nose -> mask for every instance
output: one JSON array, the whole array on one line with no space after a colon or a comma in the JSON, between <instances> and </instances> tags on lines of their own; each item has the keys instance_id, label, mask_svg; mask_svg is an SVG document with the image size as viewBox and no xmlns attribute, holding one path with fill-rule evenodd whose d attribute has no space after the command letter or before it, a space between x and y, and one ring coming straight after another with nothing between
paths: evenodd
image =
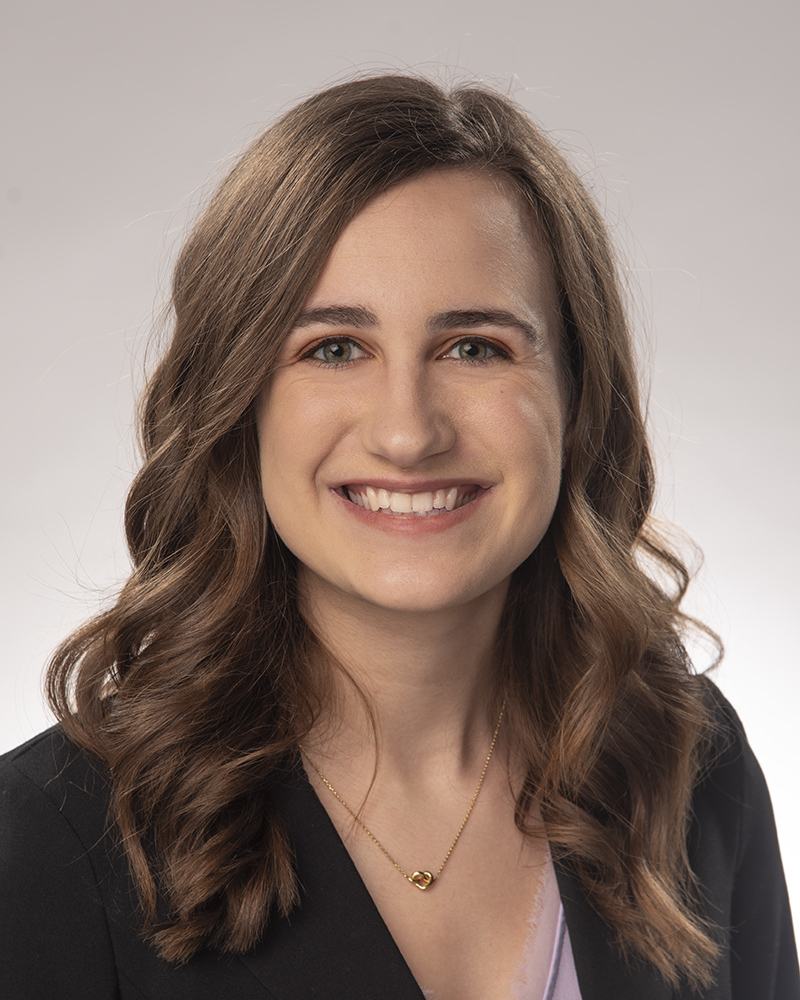
<instances>
[{"instance_id":1,"label":"nose","mask_svg":"<svg viewBox=\"0 0 800 1000\"><path fill-rule=\"evenodd\" d=\"M445 453L453 447L456 437L454 416L427 366L422 363L418 365L387 366L381 379L376 380L367 410L362 414L361 427L362 444L368 452L386 460L396 468L406 470L414 468L431 458Z\"/></svg>"}]
</instances>

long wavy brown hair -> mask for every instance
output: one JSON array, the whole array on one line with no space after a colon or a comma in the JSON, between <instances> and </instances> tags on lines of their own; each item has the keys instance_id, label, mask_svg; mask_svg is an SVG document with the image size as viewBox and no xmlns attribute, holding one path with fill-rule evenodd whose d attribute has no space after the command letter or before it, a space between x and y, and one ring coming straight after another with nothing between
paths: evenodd
<instances>
[{"instance_id":1,"label":"long wavy brown hair","mask_svg":"<svg viewBox=\"0 0 800 1000\"><path fill-rule=\"evenodd\" d=\"M269 912L287 914L299 900L290 844L272 795L280 768L317 720L329 680L319 668L320 642L297 608L295 561L272 529L262 498L253 403L269 380L280 349L340 233L370 199L419 172L454 167L494 172L511 181L549 244L559 289L574 433L555 516L543 542L515 573L499 637L509 739L526 761L527 777L517 803L517 824L527 832L532 801L538 800L553 849L572 866L597 912L615 929L623 952L652 962L668 981L709 982L718 950L697 911L685 845L690 799L709 725L701 681L693 674L680 640L686 621L678 607L689 580L684 564L652 530L653 478L627 321L607 231L585 188L557 149L511 100L475 85L447 91L422 78L392 74L347 82L306 99L264 132L237 162L190 233L176 266L173 288L174 334L148 385L140 411L144 463L128 495L125 526L134 569L113 606L70 637L56 652L47 675L49 699L70 738L106 764L113 780L111 814L135 879L148 932L165 958L185 961L202 946L244 952L264 934Z\"/></svg>"}]
</instances>

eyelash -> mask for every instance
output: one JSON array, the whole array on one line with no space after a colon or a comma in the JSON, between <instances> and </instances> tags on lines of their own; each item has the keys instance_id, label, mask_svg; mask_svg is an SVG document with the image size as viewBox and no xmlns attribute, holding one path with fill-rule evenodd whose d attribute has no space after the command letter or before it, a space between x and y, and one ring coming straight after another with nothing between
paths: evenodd
<instances>
[{"instance_id":1,"label":"eyelash","mask_svg":"<svg viewBox=\"0 0 800 1000\"><path fill-rule=\"evenodd\" d=\"M331 368L338 368L347 366L360 359L326 360L314 356L328 345L348 344L367 354L364 348L355 340L349 337L329 337L315 344L300 356L300 360L310 361L322 367ZM446 357L463 344L473 344L485 346L492 352L488 357L480 358L452 358L473 365L479 365L486 364L499 359L509 359L510 353L492 341L481 337L463 337L451 345L441 357Z\"/></svg>"},{"instance_id":2,"label":"eyelash","mask_svg":"<svg viewBox=\"0 0 800 1000\"><path fill-rule=\"evenodd\" d=\"M456 359L473 365L490 363L499 359L509 359L510 353L494 342L485 338L479 337L462 337L448 348L444 356L448 356L461 345L466 344L475 344L484 346L490 349L492 353L489 357L481 358L464 358Z\"/></svg>"},{"instance_id":3,"label":"eyelash","mask_svg":"<svg viewBox=\"0 0 800 1000\"><path fill-rule=\"evenodd\" d=\"M336 368L346 366L359 359L334 360L328 361L313 356L328 345L347 344L354 346L366 354L365 349L353 339L348 337L330 337L316 343L308 350L301 355L300 360L310 361L322 367L331 368Z\"/></svg>"}]
</instances>

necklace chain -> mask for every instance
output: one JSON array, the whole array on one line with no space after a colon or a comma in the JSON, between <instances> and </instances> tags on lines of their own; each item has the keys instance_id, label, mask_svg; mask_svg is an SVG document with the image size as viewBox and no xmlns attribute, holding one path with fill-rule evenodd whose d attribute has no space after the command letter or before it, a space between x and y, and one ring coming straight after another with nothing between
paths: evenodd
<instances>
[{"instance_id":1,"label":"necklace chain","mask_svg":"<svg viewBox=\"0 0 800 1000\"><path fill-rule=\"evenodd\" d=\"M478 783L466 813L452 842L441 864L435 874L428 871L416 871L410 874L403 869L378 839L367 827L324 775L300 743L299 748L323 783L359 825L366 834L404 878L420 889L425 890L434 882L439 879L468 821L481 789L495 746L506 705L504 699L488 752Z\"/></svg>"}]
</instances>

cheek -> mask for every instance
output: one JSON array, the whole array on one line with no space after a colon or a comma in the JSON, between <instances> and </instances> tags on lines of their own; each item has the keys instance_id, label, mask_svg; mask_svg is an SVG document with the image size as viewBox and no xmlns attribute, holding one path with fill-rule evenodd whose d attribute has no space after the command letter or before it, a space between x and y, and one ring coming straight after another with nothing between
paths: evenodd
<instances>
[{"instance_id":1,"label":"cheek","mask_svg":"<svg viewBox=\"0 0 800 1000\"><path fill-rule=\"evenodd\" d=\"M511 453L509 457L513 469L514 457L518 459L518 469L544 484L556 480L556 489L560 480L565 436L565 406L560 392L554 381L543 386L540 382L533 391L529 385L516 392L503 392L496 402L492 418L493 430L500 448L507 442Z\"/></svg>"},{"instance_id":2,"label":"cheek","mask_svg":"<svg viewBox=\"0 0 800 1000\"><path fill-rule=\"evenodd\" d=\"M313 399L304 398L290 387L284 387L278 380L260 402L257 413L257 425L262 473L280 477L309 458L311 449L318 438L322 421L314 412Z\"/></svg>"},{"instance_id":3,"label":"cheek","mask_svg":"<svg viewBox=\"0 0 800 1000\"><path fill-rule=\"evenodd\" d=\"M301 459L294 430L291 426L284 428L279 422L266 418L259 421L259 440L261 491L271 527L294 555L300 557L299 546L304 534L304 529L315 514L310 505L308 488L303 486L309 481L308 472Z\"/></svg>"},{"instance_id":4,"label":"cheek","mask_svg":"<svg viewBox=\"0 0 800 1000\"><path fill-rule=\"evenodd\" d=\"M265 445L276 440L284 451L297 454L298 458L328 446L345 432L351 421L356 395L352 389L348 392L344 386L321 385L321 381L287 372L277 375L270 390L260 401L257 411L258 440L263 440Z\"/></svg>"},{"instance_id":5,"label":"cheek","mask_svg":"<svg viewBox=\"0 0 800 1000\"><path fill-rule=\"evenodd\" d=\"M282 384L279 380L260 403L257 412L257 423L262 491L269 515L279 534L283 535L285 527L313 515L312 505L318 503L319 470L335 451L343 437L342 420L337 418L337 411L325 394L308 390L304 382Z\"/></svg>"},{"instance_id":6,"label":"cheek","mask_svg":"<svg viewBox=\"0 0 800 1000\"><path fill-rule=\"evenodd\" d=\"M296 492L302 453L298 446L303 434L302 420L291 419L291 406L285 396L273 388L269 396L261 401L258 409L257 420L262 491L270 517L278 528L284 511L289 505L289 497Z\"/></svg>"},{"instance_id":7,"label":"cheek","mask_svg":"<svg viewBox=\"0 0 800 1000\"><path fill-rule=\"evenodd\" d=\"M524 432L530 449L534 451L539 460L543 474L549 473L551 465L555 464L560 474L564 439L564 421L561 408L555 401L548 406L529 400L525 400L520 403L520 426L525 428Z\"/></svg>"}]
</instances>

